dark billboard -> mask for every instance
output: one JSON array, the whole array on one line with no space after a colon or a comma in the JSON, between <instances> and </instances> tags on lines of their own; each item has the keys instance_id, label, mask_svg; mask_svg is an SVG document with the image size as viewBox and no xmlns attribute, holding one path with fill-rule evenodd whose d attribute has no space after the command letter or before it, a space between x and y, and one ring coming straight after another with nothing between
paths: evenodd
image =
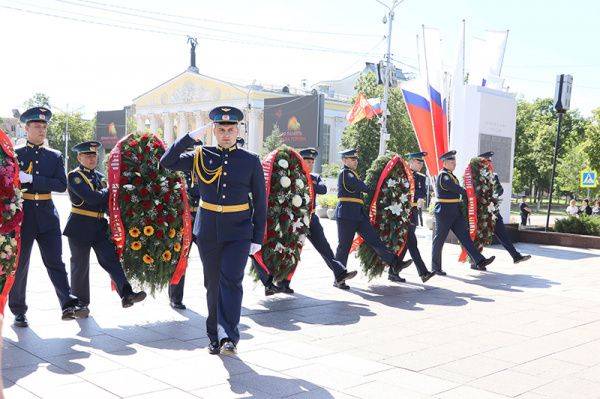
<instances>
[{"instance_id":1,"label":"dark billboard","mask_svg":"<svg viewBox=\"0 0 600 399\"><path fill-rule=\"evenodd\" d=\"M98 111L96 115L96 140L102 143L103 147L107 150L111 149L115 146L119 139L125 136L126 128L126 109L121 110L109 111Z\"/></svg>"},{"instance_id":2,"label":"dark billboard","mask_svg":"<svg viewBox=\"0 0 600 399\"><path fill-rule=\"evenodd\" d=\"M320 107L319 96L315 95L309 96L300 96L264 99L264 117L263 138L265 139L270 136L274 129L278 128L282 135L283 143L295 148L314 147L318 147L319 109Z\"/></svg>"}]
</instances>

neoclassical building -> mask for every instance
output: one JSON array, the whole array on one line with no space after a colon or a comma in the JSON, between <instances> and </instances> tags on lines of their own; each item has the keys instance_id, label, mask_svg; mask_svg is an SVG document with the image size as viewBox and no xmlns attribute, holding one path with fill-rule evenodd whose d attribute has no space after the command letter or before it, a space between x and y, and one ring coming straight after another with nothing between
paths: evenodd
<instances>
[{"instance_id":1,"label":"neoclassical building","mask_svg":"<svg viewBox=\"0 0 600 399\"><path fill-rule=\"evenodd\" d=\"M263 143L264 99L311 94L305 91L292 93L287 87L277 90L271 90L258 85L243 86L203 75L191 68L139 96L133 100L137 125L140 131L149 128L153 132L161 133L165 142L169 145L176 138L200 126L209 123L208 112L216 106L231 105L240 109L245 113L244 123L239 134L246 140L247 149L258 153ZM347 124L345 117L351 106L348 98L326 93L325 97L323 118L324 124L319 143L323 163L334 162L339 159L338 151L342 133ZM203 141L208 144L212 143L212 137L205 137Z\"/></svg>"}]
</instances>

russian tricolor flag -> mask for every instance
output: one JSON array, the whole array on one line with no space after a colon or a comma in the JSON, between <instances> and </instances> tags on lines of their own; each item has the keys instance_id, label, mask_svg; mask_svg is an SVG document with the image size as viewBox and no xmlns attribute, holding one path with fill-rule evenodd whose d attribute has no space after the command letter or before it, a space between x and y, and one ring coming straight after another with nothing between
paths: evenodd
<instances>
[{"instance_id":1,"label":"russian tricolor flag","mask_svg":"<svg viewBox=\"0 0 600 399\"><path fill-rule=\"evenodd\" d=\"M428 152L424 158L428 171L431 176L437 175L439 170L439 166L436 145L434 138L432 123L432 109L426 83L421 79L415 79L401 83L401 88L408 114L416 136L421 151Z\"/></svg>"}]
</instances>

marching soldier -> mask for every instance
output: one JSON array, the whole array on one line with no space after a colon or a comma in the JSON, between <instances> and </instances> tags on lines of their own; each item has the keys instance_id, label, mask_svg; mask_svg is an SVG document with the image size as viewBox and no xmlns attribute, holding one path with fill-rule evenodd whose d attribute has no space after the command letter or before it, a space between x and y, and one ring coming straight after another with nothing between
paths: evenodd
<instances>
[{"instance_id":1,"label":"marching soldier","mask_svg":"<svg viewBox=\"0 0 600 399\"><path fill-rule=\"evenodd\" d=\"M82 306L87 310L90 302L89 267L90 249L93 249L101 267L109 273L120 297L123 308L131 307L133 304L144 300L147 294L143 291L134 292L126 277L116 251L116 247L109 237L109 229L105 214L108 208L108 201L109 195L103 175L95 169L98 163L98 150L102 145L96 141L86 141L75 146L71 149L77 153L78 167L70 172L67 177L69 198L72 204L71 212L63 234L67 236L71 253L70 265L71 269L71 289L73 294L78 297Z\"/></svg>"},{"instance_id":2,"label":"marching soldier","mask_svg":"<svg viewBox=\"0 0 600 399\"><path fill-rule=\"evenodd\" d=\"M492 263L495 257L485 258L481 254L476 248L469 235L467 225L461 210L461 204L466 198L466 190L459 185L459 181L452 173L456 167L456 161L455 159L456 151L452 150L445 153L439 158L443 161L443 168L440 172L436 180L436 184L437 202L435 206L435 218L436 224L432 247L432 268L434 273L443 276L447 274L442 270L442 264L441 259L443 246L450 230L452 230L472 259L476 262L472 269L485 271L487 265Z\"/></svg>"},{"instance_id":3,"label":"marching soldier","mask_svg":"<svg viewBox=\"0 0 600 399\"><path fill-rule=\"evenodd\" d=\"M80 306L76 297L71 294L65 266L62 260L62 245L59 218L51 196L51 192L65 192L67 185L62 154L44 146L48 124L52 115L51 111L44 107L36 107L26 110L19 119L25 126L28 142L23 146L16 148L20 169L19 175L22 187L26 191L23 195L24 200L23 209L24 217L21 230L21 250L13 287L9 297L9 306L15 317L14 325L20 327L27 327L26 286L31 253L34 240L38 243L43 262L54 287L62 309L62 320L88 317L88 311Z\"/></svg>"},{"instance_id":4,"label":"marching soldier","mask_svg":"<svg viewBox=\"0 0 600 399\"><path fill-rule=\"evenodd\" d=\"M415 188L413 201L410 212L410 221L406 245L400 255L400 259L404 259L407 249L410 253L411 257L414 262L423 284L436 274L429 271L426 267L421 257L417 244L417 240L415 232L419 221L419 211L418 206L420 202L424 202L427 196L426 176L420 172L424 165L423 157L428 154L425 152L410 153L405 155L409 161L409 165L412 170ZM390 269L388 272L388 280L396 282L405 282L404 279Z\"/></svg>"},{"instance_id":5,"label":"marching soldier","mask_svg":"<svg viewBox=\"0 0 600 399\"><path fill-rule=\"evenodd\" d=\"M194 232L203 265L208 309L207 332L210 342L208 348L209 354L235 353L240 336L238 328L243 291L242 284L247 257L260 250L266 223L266 192L262 166L258 156L237 147L238 124L243 118L243 113L238 108L222 106L214 109L208 114L213 123L213 130L218 146L201 147L192 152L185 152L203 135L204 127L196 130L182 137L169 147L161 159L161 166L174 170L191 171L193 180L199 185L201 201L194 225ZM222 326L226 336L219 340L218 325Z\"/></svg>"},{"instance_id":6,"label":"marching soldier","mask_svg":"<svg viewBox=\"0 0 600 399\"><path fill-rule=\"evenodd\" d=\"M357 232L362 236L366 244L370 245L382 260L396 273L412 264L412 260L403 261L386 247L371 224L364 206L362 193L366 193L370 190L365 183L356 175L356 171L358 163L358 155L356 149L350 149L340 152L344 166L338 177L338 196L339 202L336 208L336 219L338 230L338 245L335 258L346 267L350 250L354 237Z\"/></svg>"},{"instance_id":7,"label":"marching soldier","mask_svg":"<svg viewBox=\"0 0 600 399\"><path fill-rule=\"evenodd\" d=\"M191 170L183 172L186 180L186 187L190 209L190 215L192 222L195 220L200 199L200 189L198 184L193 182ZM174 309L179 310L185 310L186 306L182 302L184 293L185 275L183 275L177 285L170 284L168 290L170 302L170 306ZM198 141L192 146L186 149L187 152L193 152L195 146L201 146L203 141ZM193 234L193 241L196 242L196 238Z\"/></svg>"},{"instance_id":8,"label":"marching soldier","mask_svg":"<svg viewBox=\"0 0 600 399\"><path fill-rule=\"evenodd\" d=\"M495 209L495 214L497 218L494 231L495 236L501 244L509 253L513 259L513 263L516 264L530 259L532 255L523 255L516 250L506 230L506 228L501 215L499 209ZM498 197L502 196L504 190L499 180L498 174L494 173L494 190ZM491 157L495 154L491 151L479 154L479 157L487 159L491 161Z\"/></svg>"}]
</instances>

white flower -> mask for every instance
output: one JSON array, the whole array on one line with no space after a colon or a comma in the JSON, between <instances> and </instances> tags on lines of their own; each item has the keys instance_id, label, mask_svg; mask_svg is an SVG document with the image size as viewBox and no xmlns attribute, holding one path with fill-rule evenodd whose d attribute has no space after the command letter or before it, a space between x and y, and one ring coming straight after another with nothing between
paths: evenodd
<instances>
[{"instance_id":1,"label":"white flower","mask_svg":"<svg viewBox=\"0 0 600 399\"><path fill-rule=\"evenodd\" d=\"M122 187L125 189L131 191L132 191L136 188L134 186L130 184L127 184Z\"/></svg>"},{"instance_id":2,"label":"white flower","mask_svg":"<svg viewBox=\"0 0 600 399\"><path fill-rule=\"evenodd\" d=\"M491 202L488 206L488 211L491 213L495 212L496 208L494 204L492 203Z\"/></svg>"},{"instance_id":3,"label":"white flower","mask_svg":"<svg viewBox=\"0 0 600 399\"><path fill-rule=\"evenodd\" d=\"M278 195L277 199L280 204L283 204L285 201L285 196L281 195Z\"/></svg>"},{"instance_id":4,"label":"white flower","mask_svg":"<svg viewBox=\"0 0 600 399\"><path fill-rule=\"evenodd\" d=\"M394 204L390 205L384 209L390 210L394 215L401 215L402 213L403 208L401 204L396 203L392 203Z\"/></svg>"},{"instance_id":5,"label":"white flower","mask_svg":"<svg viewBox=\"0 0 600 399\"><path fill-rule=\"evenodd\" d=\"M300 207L302 204L302 198L298 195L294 195L294 197L292 199L292 205L296 207Z\"/></svg>"},{"instance_id":6,"label":"white flower","mask_svg":"<svg viewBox=\"0 0 600 399\"><path fill-rule=\"evenodd\" d=\"M310 218L308 216L304 216L303 220L305 225L308 226L309 226L310 222Z\"/></svg>"},{"instance_id":7,"label":"white flower","mask_svg":"<svg viewBox=\"0 0 600 399\"><path fill-rule=\"evenodd\" d=\"M10 240L10 244L14 247L18 246L17 245L17 240L15 238L11 238Z\"/></svg>"},{"instance_id":8,"label":"white flower","mask_svg":"<svg viewBox=\"0 0 600 399\"><path fill-rule=\"evenodd\" d=\"M286 169L288 168L289 164L288 164L287 160L284 159L280 159L278 162L278 164L281 168Z\"/></svg>"},{"instance_id":9,"label":"white flower","mask_svg":"<svg viewBox=\"0 0 600 399\"><path fill-rule=\"evenodd\" d=\"M408 195L405 193L401 195L400 199L403 203L408 201Z\"/></svg>"},{"instance_id":10,"label":"white flower","mask_svg":"<svg viewBox=\"0 0 600 399\"><path fill-rule=\"evenodd\" d=\"M11 202L10 207L11 212L15 212L17 209L17 208L16 204L12 203Z\"/></svg>"},{"instance_id":11,"label":"white flower","mask_svg":"<svg viewBox=\"0 0 600 399\"><path fill-rule=\"evenodd\" d=\"M393 179L388 179L387 183L388 187L391 187L389 188L396 186L398 183L399 182Z\"/></svg>"},{"instance_id":12,"label":"white flower","mask_svg":"<svg viewBox=\"0 0 600 399\"><path fill-rule=\"evenodd\" d=\"M0 235L0 244L4 243L4 242L6 239L7 238L3 235Z\"/></svg>"},{"instance_id":13,"label":"white flower","mask_svg":"<svg viewBox=\"0 0 600 399\"><path fill-rule=\"evenodd\" d=\"M295 221L292 226L293 226L293 230L294 232L299 229L303 227L304 225L304 223L299 219Z\"/></svg>"},{"instance_id":14,"label":"white flower","mask_svg":"<svg viewBox=\"0 0 600 399\"><path fill-rule=\"evenodd\" d=\"M304 182L300 179L296 179L295 183L297 188L301 189L305 187Z\"/></svg>"},{"instance_id":15,"label":"white flower","mask_svg":"<svg viewBox=\"0 0 600 399\"><path fill-rule=\"evenodd\" d=\"M284 252L285 250L285 246L284 246L279 242L278 242L275 247L275 251L280 252Z\"/></svg>"},{"instance_id":16,"label":"white flower","mask_svg":"<svg viewBox=\"0 0 600 399\"><path fill-rule=\"evenodd\" d=\"M291 185L291 181L289 177L285 176L284 176L280 178L280 183L283 188L287 188ZM284 161L286 160L281 160Z\"/></svg>"}]
</instances>

